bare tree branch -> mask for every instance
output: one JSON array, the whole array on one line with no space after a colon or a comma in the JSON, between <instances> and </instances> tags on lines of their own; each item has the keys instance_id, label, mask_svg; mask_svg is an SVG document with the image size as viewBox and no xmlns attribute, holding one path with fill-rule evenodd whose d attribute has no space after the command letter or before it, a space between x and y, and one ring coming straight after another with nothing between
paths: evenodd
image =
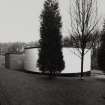
<instances>
[{"instance_id":1,"label":"bare tree branch","mask_svg":"<svg viewBox=\"0 0 105 105\"><path fill-rule=\"evenodd\" d=\"M78 51L81 57L81 73L82 71L81 75L82 77L83 69L83 64L84 56L89 50L90 49L94 46L94 43L96 43L98 37L96 36L98 35L94 33L97 31L96 29L99 21L97 21L97 0L74 0L73 6L74 7L70 9L74 9L70 11L71 23L72 33L71 37L75 47Z\"/></svg>"}]
</instances>

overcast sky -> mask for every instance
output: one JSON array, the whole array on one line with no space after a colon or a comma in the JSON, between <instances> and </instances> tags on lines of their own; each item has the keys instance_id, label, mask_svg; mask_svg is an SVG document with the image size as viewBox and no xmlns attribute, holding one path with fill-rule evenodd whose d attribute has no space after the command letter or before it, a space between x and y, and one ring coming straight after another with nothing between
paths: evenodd
<instances>
[{"instance_id":1,"label":"overcast sky","mask_svg":"<svg viewBox=\"0 0 105 105\"><path fill-rule=\"evenodd\" d=\"M39 18L41 11L43 7L44 0L0 0L0 42L19 41L23 41L27 42L37 40L39 39L39 33L40 23ZM69 34L67 32L68 23L67 19L69 19L68 15L69 3L70 0L59 0L61 13L62 17L63 25L64 26L62 30L64 36ZM105 16L105 0L98 0L98 2L99 12L100 16Z\"/></svg>"}]
</instances>

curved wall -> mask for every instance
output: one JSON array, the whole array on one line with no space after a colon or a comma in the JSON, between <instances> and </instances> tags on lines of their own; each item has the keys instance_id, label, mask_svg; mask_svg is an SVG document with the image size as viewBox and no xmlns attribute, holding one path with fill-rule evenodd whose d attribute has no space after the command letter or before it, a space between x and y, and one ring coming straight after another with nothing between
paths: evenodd
<instances>
[{"instance_id":1,"label":"curved wall","mask_svg":"<svg viewBox=\"0 0 105 105\"><path fill-rule=\"evenodd\" d=\"M63 58L65 62L65 69L61 72L64 73L80 73L81 68L80 70L81 61L80 57L77 55L78 53L76 49L74 48L64 48L62 49L64 58ZM25 50L24 65L24 69L28 71L40 72L37 66L38 52L38 48L28 48L26 49ZM89 52L85 55L84 62L84 72L90 71L91 67L91 51L87 51Z\"/></svg>"},{"instance_id":2,"label":"curved wall","mask_svg":"<svg viewBox=\"0 0 105 105\"><path fill-rule=\"evenodd\" d=\"M18 53L6 53L5 56L5 67L9 69L13 69L20 70L24 69L24 54Z\"/></svg>"}]
</instances>

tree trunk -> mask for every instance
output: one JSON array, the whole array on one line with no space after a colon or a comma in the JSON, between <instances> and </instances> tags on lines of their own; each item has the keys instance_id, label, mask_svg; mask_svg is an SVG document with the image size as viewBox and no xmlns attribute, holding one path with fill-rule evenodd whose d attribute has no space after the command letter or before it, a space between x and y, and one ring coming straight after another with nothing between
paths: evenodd
<instances>
[{"instance_id":1,"label":"tree trunk","mask_svg":"<svg viewBox=\"0 0 105 105\"><path fill-rule=\"evenodd\" d=\"M49 79L52 79L52 71L50 71L49 74Z\"/></svg>"},{"instance_id":2,"label":"tree trunk","mask_svg":"<svg viewBox=\"0 0 105 105\"><path fill-rule=\"evenodd\" d=\"M84 49L82 49L81 60L81 80L83 80L83 70L84 58Z\"/></svg>"}]
</instances>

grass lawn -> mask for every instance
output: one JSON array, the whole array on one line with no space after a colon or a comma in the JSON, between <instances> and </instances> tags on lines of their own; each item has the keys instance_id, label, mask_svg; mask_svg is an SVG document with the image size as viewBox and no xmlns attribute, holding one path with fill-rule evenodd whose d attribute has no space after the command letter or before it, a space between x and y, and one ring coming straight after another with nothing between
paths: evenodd
<instances>
[{"instance_id":1,"label":"grass lawn","mask_svg":"<svg viewBox=\"0 0 105 105\"><path fill-rule=\"evenodd\" d=\"M14 105L105 105L105 80L103 79L99 79L91 77L85 78L86 79L81 81L79 78L62 77L58 77L58 78L53 80L49 80L46 76L34 74L30 74L22 72L10 70L5 70L7 69L0 68L0 93L2 92L5 96L5 98L8 102L9 104ZM2 100L1 95L0 98L1 98L0 100Z\"/></svg>"}]
</instances>

